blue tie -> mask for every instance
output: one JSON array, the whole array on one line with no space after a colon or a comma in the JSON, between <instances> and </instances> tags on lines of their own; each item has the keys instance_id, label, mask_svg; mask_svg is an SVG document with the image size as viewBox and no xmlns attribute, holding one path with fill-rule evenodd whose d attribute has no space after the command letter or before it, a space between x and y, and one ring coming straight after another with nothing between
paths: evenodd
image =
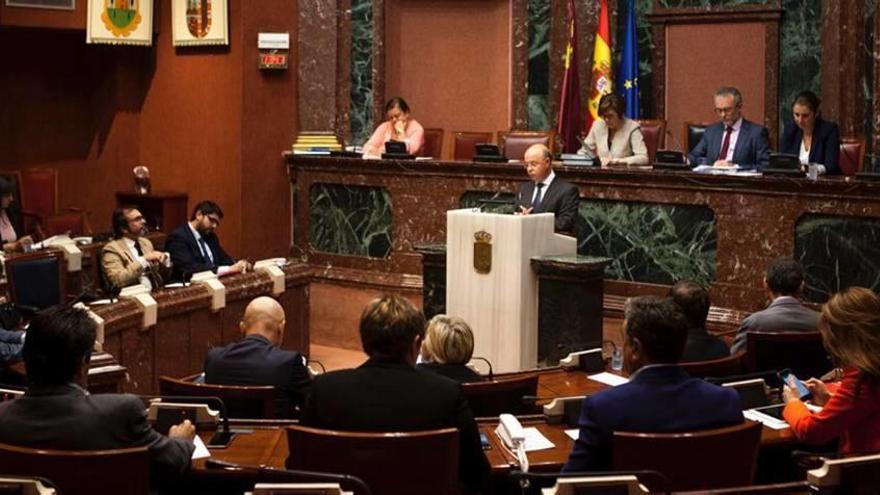
<instances>
[{"instance_id":1,"label":"blue tie","mask_svg":"<svg viewBox=\"0 0 880 495\"><path fill-rule=\"evenodd\" d=\"M211 251L203 237L200 237L199 240L200 247L202 251L204 259L208 262L213 266L214 262Z\"/></svg>"},{"instance_id":2,"label":"blue tie","mask_svg":"<svg viewBox=\"0 0 880 495\"><path fill-rule=\"evenodd\" d=\"M535 210L540 207L542 200L542 188L546 185L542 182L540 182L535 184L536 190L535 196L531 206L532 209Z\"/></svg>"}]
</instances>

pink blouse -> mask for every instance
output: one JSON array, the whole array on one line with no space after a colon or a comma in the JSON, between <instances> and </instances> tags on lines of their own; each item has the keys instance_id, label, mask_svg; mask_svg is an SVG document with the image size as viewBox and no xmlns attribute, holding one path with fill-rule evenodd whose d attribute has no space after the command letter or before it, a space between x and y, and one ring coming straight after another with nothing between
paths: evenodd
<instances>
[{"instance_id":1,"label":"pink blouse","mask_svg":"<svg viewBox=\"0 0 880 495\"><path fill-rule=\"evenodd\" d=\"M17 240L17 235L13 226L5 210L0 210L0 238L5 242L13 242Z\"/></svg>"},{"instance_id":2,"label":"pink blouse","mask_svg":"<svg viewBox=\"0 0 880 495\"><path fill-rule=\"evenodd\" d=\"M385 121L377 127L369 140L364 144L363 149L364 155L376 156L380 156L384 150L384 143L392 139L394 133L391 121ZM405 137L402 141L406 143L408 152L413 155L418 155L422 148L424 143L424 129L415 119L409 119L404 130Z\"/></svg>"}]
</instances>

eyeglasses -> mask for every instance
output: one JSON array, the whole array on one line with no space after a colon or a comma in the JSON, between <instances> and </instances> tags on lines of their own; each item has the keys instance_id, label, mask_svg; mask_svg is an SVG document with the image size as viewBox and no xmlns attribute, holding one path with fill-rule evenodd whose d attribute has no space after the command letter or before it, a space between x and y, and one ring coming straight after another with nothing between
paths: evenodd
<instances>
[{"instance_id":1,"label":"eyeglasses","mask_svg":"<svg viewBox=\"0 0 880 495\"><path fill-rule=\"evenodd\" d=\"M720 115L729 114L733 113L738 107L733 107L717 108L717 106L714 110L716 114Z\"/></svg>"},{"instance_id":2,"label":"eyeglasses","mask_svg":"<svg viewBox=\"0 0 880 495\"><path fill-rule=\"evenodd\" d=\"M216 216L212 216L211 215L207 216L207 217L211 224L215 226L219 226L220 222L220 218Z\"/></svg>"}]
</instances>

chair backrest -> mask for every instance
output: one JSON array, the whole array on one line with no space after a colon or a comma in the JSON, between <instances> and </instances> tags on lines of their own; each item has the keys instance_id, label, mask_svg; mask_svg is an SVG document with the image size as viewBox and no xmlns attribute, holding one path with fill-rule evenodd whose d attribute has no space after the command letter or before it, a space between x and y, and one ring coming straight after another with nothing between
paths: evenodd
<instances>
[{"instance_id":1,"label":"chair backrest","mask_svg":"<svg viewBox=\"0 0 880 495\"><path fill-rule=\"evenodd\" d=\"M834 367L833 366L823 345L821 335L818 331L814 332L803 332L791 331L789 332L748 332L746 338L746 350L745 359L746 371L750 372L789 369L800 378L819 377Z\"/></svg>"},{"instance_id":2,"label":"chair backrest","mask_svg":"<svg viewBox=\"0 0 880 495\"><path fill-rule=\"evenodd\" d=\"M661 119L642 119L636 121L639 123L644 140L648 151L649 163L654 163L657 150L665 147L665 135L666 121Z\"/></svg>"},{"instance_id":3,"label":"chair backrest","mask_svg":"<svg viewBox=\"0 0 880 495\"><path fill-rule=\"evenodd\" d=\"M7 476L0 473L0 494L7 495L56 495L57 491L55 485L46 479L38 477L29 477Z\"/></svg>"},{"instance_id":4,"label":"chair backrest","mask_svg":"<svg viewBox=\"0 0 880 495\"><path fill-rule=\"evenodd\" d=\"M459 493L459 434L455 428L425 431L384 433L347 432L318 429L300 426L292 426L287 429L289 456L285 465L290 469L330 472L353 475L363 480L374 494L391 495L400 495L416 493L423 495L449 495Z\"/></svg>"},{"instance_id":5,"label":"chair backrest","mask_svg":"<svg viewBox=\"0 0 880 495\"><path fill-rule=\"evenodd\" d=\"M616 470L650 469L662 473L671 483L670 490L693 490L722 487L750 485L753 480L762 427L760 423L747 421L739 425L709 430L674 433L613 432L612 467Z\"/></svg>"},{"instance_id":6,"label":"chair backrest","mask_svg":"<svg viewBox=\"0 0 880 495\"><path fill-rule=\"evenodd\" d=\"M0 469L18 476L36 476L48 478L65 495L90 495L98 493L148 494L150 486L150 454L146 446L132 448L97 451L72 451L36 449L0 444Z\"/></svg>"},{"instance_id":7,"label":"chair backrest","mask_svg":"<svg viewBox=\"0 0 880 495\"><path fill-rule=\"evenodd\" d=\"M685 144L687 149L683 151L686 154L693 150L696 145L698 144L708 126L713 125L710 123L706 123L684 122L684 128Z\"/></svg>"},{"instance_id":8,"label":"chair backrest","mask_svg":"<svg viewBox=\"0 0 880 495\"><path fill-rule=\"evenodd\" d=\"M555 134L551 131L499 131L498 136L498 141L503 155L509 159L522 160L527 149L534 144L542 144L548 147L552 154L555 150Z\"/></svg>"},{"instance_id":9,"label":"chair backrest","mask_svg":"<svg viewBox=\"0 0 880 495\"><path fill-rule=\"evenodd\" d=\"M453 160L472 160L475 154L475 145L481 143L488 143L492 142L492 132L479 132L457 131L452 135L454 136L453 147Z\"/></svg>"},{"instance_id":10,"label":"chair backrest","mask_svg":"<svg viewBox=\"0 0 880 495\"><path fill-rule=\"evenodd\" d=\"M495 417L502 413L519 414L529 414L539 412L535 406L524 400L524 396L533 396L537 395L538 374L523 374L522 375L482 381L470 382L461 384L461 390L476 417Z\"/></svg>"},{"instance_id":11,"label":"chair backrest","mask_svg":"<svg viewBox=\"0 0 880 495\"><path fill-rule=\"evenodd\" d=\"M710 377L722 377L736 375L742 373L742 366L741 362L743 354L738 352L738 354L710 360L685 362L680 362L679 366L691 376L701 378Z\"/></svg>"},{"instance_id":12,"label":"chair backrest","mask_svg":"<svg viewBox=\"0 0 880 495\"><path fill-rule=\"evenodd\" d=\"M57 170L50 168L29 168L21 170L21 203L22 209L30 211L44 218L54 214L58 207Z\"/></svg>"},{"instance_id":13,"label":"chair backrest","mask_svg":"<svg viewBox=\"0 0 880 495\"><path fill-rule=\"evenodd\" d=\"M442 158L443 146L444 130L436 128L424 128L424 144L421 150L421 156L430 157L438 160Z\"/></svg>"},{"instance_id":14,"label":"chair backrest","mask_svg":"<svg viewBox=\"0 0 880 495\"><path fill-rule=\"evenodd\" d=\"M45 235L50 236L69 233L73 236L80 235L90 235L92 232L88 218L88 213L83 211L70 212L58 213L45 218L44 221L45 226L43 230Z\"/></svg>"},{"instance_id":15,"label":"chair backrest","mask_svg":"<svg viewBox=\"0 0 880 495\"><path fill-rule=\"evenodd\" d=\"M255 419L275 419L275 399L276 395L274 386L253 386L221 385L198 383L193 382L194 376L177 379L165 376L160 376L159 381L160 396L219 397L224 403L229 417Z\"/></svg>"},{"instance_id":16,"label":"chair backrest","mask_svg":"<svg viewBox=\"0 0 880 495\"><path fill-rule=\"evenodd\" d=\"M37 252L12 256L6 259L6 271L10 294L12 301L20 307L37 310L63 303L66 292L66 267L64 261L64 253L59 250L50 249Z\"/></svg>"},{"instance_id":17,"label":"chair backrest","mask_svg":"<svg viewBox=\"0 0 880 495\"><path fill-rule=\"evenodd\" d=\"M843 175L848 176L852 176L863 170L865 154L865 138L846 137L841 139L839 152L838 163Z\"/></svg>"}]
</instances>

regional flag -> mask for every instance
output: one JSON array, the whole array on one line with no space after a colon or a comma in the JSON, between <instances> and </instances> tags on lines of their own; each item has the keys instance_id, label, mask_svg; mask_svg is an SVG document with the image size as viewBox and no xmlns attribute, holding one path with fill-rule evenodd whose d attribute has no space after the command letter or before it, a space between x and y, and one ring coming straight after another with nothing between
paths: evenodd
<instances>
[{"instance_id":1,"label":"regional flag","mask_svg":"<svg viewBox=\"0 0 880 495\"><path fill-rule=\"evenodd\" d=\"M568 40L565 53L564 70L558 119L557 133L563 142L563 153L576 153L580 146L580 142L578 138L582 122L577 56L577 33L574 0L568 0Z\"/></svg>"},{"instance_id":2,"label":"regional flag","mask_svg":"<svg viewBox=\"0 0 880 495\"><path fill-rule=\"evenodd\" d=\"M600 5L599 22L597 28L594 47L589 106L585 129L588 133L593 122L599 119L598 106L601 97L612 92L612 75L611 67L612 61L610 43L610 29L608 5L607 0L601 0Z\"/></svg>"},{"instance_id":3,"label":"regional flag","mask_svg":"<svg viewBox=\"0 0 880 495\"><path fill-rule=\"evenodd\" d=\"M635 119L640 118L638 81L639 75L639 64L635 14L634 7L634 0L628 0L623 43L620 65L618 69L617 90L626 100L626 118Z\"/></svg>"}]
</instances>

